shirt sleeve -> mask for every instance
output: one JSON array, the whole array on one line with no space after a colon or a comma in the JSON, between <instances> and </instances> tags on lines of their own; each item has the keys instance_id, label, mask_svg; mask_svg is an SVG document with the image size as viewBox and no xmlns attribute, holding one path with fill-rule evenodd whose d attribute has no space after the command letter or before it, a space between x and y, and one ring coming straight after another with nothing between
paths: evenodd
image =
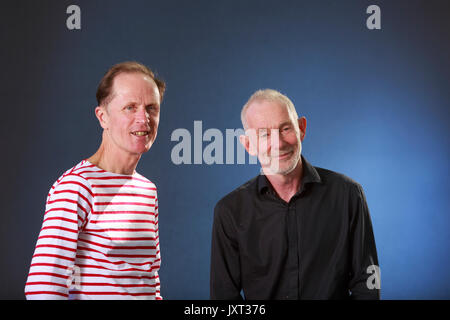
<instances>
[{"instance_id":1,"label":"shirt sleeve","mask_svg":"<svg viewBox=\"0 0 450 320\"><path fill-rule=\"evenodd\" d=\"M214 209L214 218L212 235L211 258L210 289L210 298L216 300L243 300L240 293L241 289L239 249L236 237L236 229L226 209L219 202Z\"/></svg>"},{"instance_id":2,"label":"shirt sleeve","mask_svg":"<svg viewBox=\"0 0 450 320\"><path fill-rule=\"evenodd\" d=\"M363 190L360 185L356 185L356 189L351 196L351 211L350 230L351 260L351 270L349 288L352 299L380 299L380 274L374 235L369 211Z\"/></svg>"},{"instance_id":3,"label":"shirt sleeve","mask_svg":"<svg viewBox=\"0 0 450 320\"><path fill-rule=\"evenodd\" d=\"M74 264L76 256L78 235L87 222L91 212L93 195L88 181L77 174L68 174L55 183L52 187L47 198L46 207L42 227L38 238L25 287L25 294L27 299L68 299L70 287L76 283L77 268Z\"/></svg>"}]
</instances>

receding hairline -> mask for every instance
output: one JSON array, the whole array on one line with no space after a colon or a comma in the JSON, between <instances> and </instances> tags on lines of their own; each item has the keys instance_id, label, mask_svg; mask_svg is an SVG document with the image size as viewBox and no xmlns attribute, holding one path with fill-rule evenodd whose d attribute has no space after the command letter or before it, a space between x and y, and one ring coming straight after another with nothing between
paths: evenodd
<instances>
[{"instance_id":1,"label":"receding hairline","mask_svg":"<svg viewBox=\"0 0 450 320\"><path fill-rule=\"evenodd\" d=\"M280 92L273 89L261 89L252 94L252 95L243 107L241 111L241 121L245 131L248 127L246 116L249 106L256 102L261 102L265 101L276 102L283 106L287 109L289 116L297 119L298 117L295 107L291 100L285 95Z\"/></svg>"},{"instance_id":2,"label":"receding hairline","mask_svg":"<svg viewBox=\"0 0 450 320\"><path fill-rule=\"evenodd\" d=\"M116 77L123 73L127 74L140 73L149 77L154 81L158 89L160 96L160 104L162 101L165 93L166 85L164 81L158 78L156 74L149 68L143 64L136 61L127 61L116 64L109 68L100 81L97 90L96 95L97 101L97 105L101 106L105 104L104 102L106 98L108 104L111 100L112 92L112 88L114 81Z\"/></svg>"},{"instance_id":3,"label":"receding hairline","mask_svg":"<svg viewBox=\"0 0 450 320\"><path fill-rule=\"evenodd\" d=\"M160 95L160 104L162 99L158 86L158 85L154 79L146 73L139 70L125 70L127 71L122 71L115 75L113 79L112 80L111 89L111 93L105 98L104 99L100 106L102 106L106 108L109 103L116 97L116 93L114 89L115 88L116 80L122 75L133 75L131 74L141 75L155 85L158 90L158 92Z\"/></svg>"}]
</instances>

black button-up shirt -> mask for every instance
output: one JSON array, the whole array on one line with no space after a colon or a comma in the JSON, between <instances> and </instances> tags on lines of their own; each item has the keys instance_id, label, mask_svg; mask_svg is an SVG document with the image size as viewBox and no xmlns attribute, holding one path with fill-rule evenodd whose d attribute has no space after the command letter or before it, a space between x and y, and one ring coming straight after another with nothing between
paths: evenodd
<instances>
[{"instance_id":1,"label":"black button-up shirt","mask_svg":"<svg viewBox=\"0 0 450 320\"><path fill-rule=\"evenodd\" d=\"M267 178L263 174L249 181L220 200L215 207L212 237L210 294L212 299L242 299L241 289L248 300L285 299L379 299L379 271L375 242L369 213L362 187L357 183L344 175L328 170L311 166L302 155L303 173L300 189L288 203L277 196Z\"/></svg>"}]
</instances>

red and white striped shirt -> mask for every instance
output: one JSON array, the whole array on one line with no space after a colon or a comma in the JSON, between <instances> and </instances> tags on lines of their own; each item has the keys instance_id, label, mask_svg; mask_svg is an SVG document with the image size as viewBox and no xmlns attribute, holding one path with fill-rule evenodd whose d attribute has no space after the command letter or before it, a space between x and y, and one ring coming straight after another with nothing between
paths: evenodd
<instances>
[{"instance_id":1,"label":"red and white striped shirt","mask_svg":"<svg viewBox=\"0 0 450 320\"><path fill-rule=\"evenodd\" d=\"M122 175L105 171L84 160L64 173L52 186L48 195L42 228L38 238L25 289L26 299L162 299L160 292L160 282L158 273L161 263L159 246L157 190L153 183L138 173L131 175Z\"/></svg>"}]
</instances>

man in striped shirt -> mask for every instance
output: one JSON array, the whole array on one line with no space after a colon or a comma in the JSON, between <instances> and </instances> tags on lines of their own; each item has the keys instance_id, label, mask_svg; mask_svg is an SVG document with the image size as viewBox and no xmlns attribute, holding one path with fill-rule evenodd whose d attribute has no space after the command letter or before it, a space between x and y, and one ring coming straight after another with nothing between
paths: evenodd
<instances>
[{"instance_id":1,"label":"man in striped shirt","mask_svg":"<svg viewBox=\"0 0 450 320\"><path fill-rule=\"evenodd\" d=\"M143 153L148 151L156 138L159 121L160 105L165 89L165 83L156 78L151 70L137 62L124 62L114 66L103 76L97 91L98 104L95 113L103 130L102 142L97 152L65 172L54 184L49 191L43 223L37 242L25 288L26 299L161 299L159 278L160 258L158 224L158 203L156 185L135 171L136 167Z\"/></svg>"}]
</instances>

